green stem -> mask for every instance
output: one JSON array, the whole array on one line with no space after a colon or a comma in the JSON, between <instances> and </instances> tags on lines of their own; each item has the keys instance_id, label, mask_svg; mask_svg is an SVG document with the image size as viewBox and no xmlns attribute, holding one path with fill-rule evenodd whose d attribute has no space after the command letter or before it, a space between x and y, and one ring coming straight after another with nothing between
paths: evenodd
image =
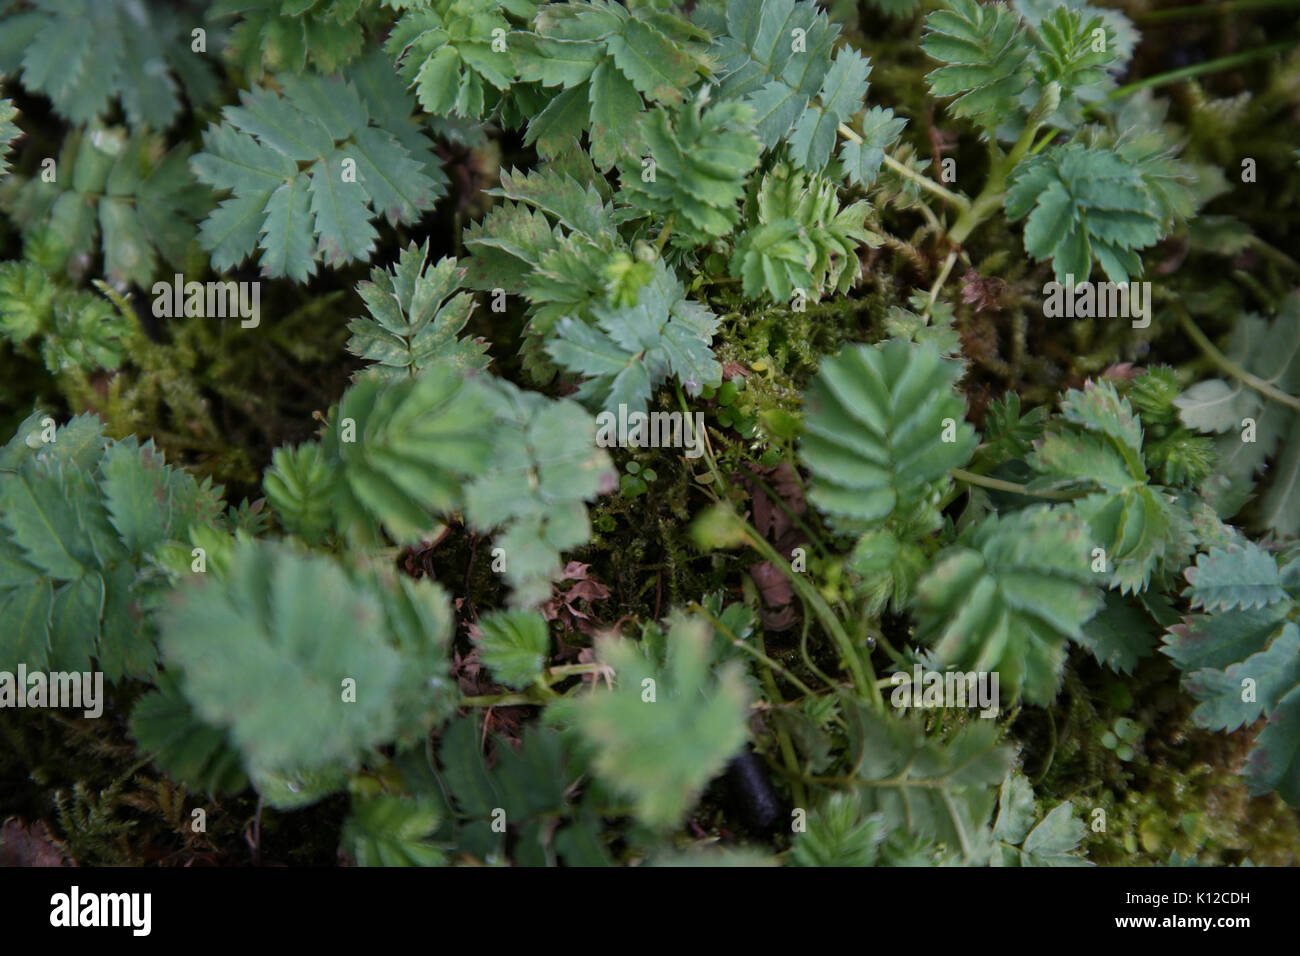
<instances>
[{"instance_id":1,"label":"green stem","mask_svg":"<svg viewBox=\"0 0 1300 956\"><path fill-rule=\"evenodd\" d=\"M1294 409L1300 410L1300 399L1278 389L1269 382L1254 375L1221 353L1196 325L1184 308L1176 308L1176 314L1179 322L1184 330L1208 359L1221 370L1271 399Z\"/></svg>"},{"instance_id":2,"label":"green stem","mask_svg":"<svg viewBox=\"0 0 1300 956\"><path fill-rule=\"evenodd\" d=\"M1008 154L995 160L983 188L974 201L964 210L948 233L948 238L954 247L961 246L974 229L996 212L1002 206L1007 178L1016 166L1029 152L1043 122L1059 105L1059 88L1056 83L1050 83L1028 116L1024 129ZM938 277L931 288L926 313L932 309L940 290L950 274L957 257L957 249L954 248L946 258Z\"/></svg>"},{"instance_id":3,"label":"green stem","mask_svg":"<svg viewBox=\"0 0 1300 956\"><path fill-rule=\"evenodd\" d=\"M761 555L787 578L795 592L812 607L819 620L835 642L852 676L857 692L878 710L883 710L883 700L875 686L875 676L869 660L864 660L838 618L817 589L801 575L791 569L789 565L749 522L738 515L733 516L742 529L747 544Z\"/></svg>"},{"instance_id":4,"label":"green stem","mask_svg":"<svg viewBox=\"0 0 1300 956\"><path fill-rule=\"evenodd\" d=\"M674 215L670 214L665 221L660 233L656 240L656 252L661 255L671 234L674 223Z\"/></svg>"},{"instance_id":5,"label":"green stem","mask_svg":"<svg viewBox=\"0 0 1300 956\"><path fill-rule=\"evenodd\" d=\"M970 202L967 198L948 189L926 176L911 169L886 153L883 156L884 165L900 176L910 180L946 202L963 210L969 207ZM839 124L838 133L853 142L861 145L864 141L861 136L845 124Z\"/></svg>"},{"instance_id":6,"label":"green stem","mask_svg":"<svg viewBox=\"0 0 1300 956\"><path fill-rule=\"evenodd\" d=\"M1211 3L1138 13L1134 18L1138 23L1145 24L1161 23L1189 19L1201 19L1217 15L1300 6L1300 0L1224 0L1224 2Z\"/></svg>"},{"instance_id":7,"label":"green stem","mask_svg":"<svg viewBox=\"0 0 1300 956\"><path fill-rule=\"evenodd\" d=\"M799 762L788 731L780 722L776 722L775 729L778 745L787 770L796 775L800 773ZM771 700L778 705L784 705L785 701L781 696L774 679L770 668L764 667L762 677L765 688ZM791 780L791 790L796 806L807 806L806 791L802 782L796 778Z\"/></svg>"},{"instance_id":8,"label":"green stem","mask_svg":"<svg viewBox=\"0 0 1300 956\"><path fill-rule=\"evenodd\" d=\"M1164 73L1151 76L1120 87L1112 91L1107 98L1112 100L1121 98L1142 90L1161 86L1212 73L1234 68L1264 57L1294 49L1295 41L1286 41L1199 63Z\"/></svg>"},{"instance_id":9,"label":"green stem","mask_svg":"<svg viewBox=\"0 0 1300 956\"><path fill-rule=\"evenodd\" d=\"M751 646L741 639L722 622L696 601L687 606L689 610L706 618L712 626L735 646L754 656L767 668L779 671L783 677L807 696L816 696L815 692L785 667L762 651Z\"/></svg>"},{"instance_id":10,"label":"green stem","mask_svg":"<svg viewBox=\"0 0 1300 956\"><path fill-rule=\"evenodd\" d=\"M1059 501L1071 501L1081 496L1085 492L1049 491L1030 491L1026 485L982 475L958 468L949 471L954 478L967 484L1027 496Z\"/></svg>"},{"instance_id":11,"label":"green stem","mask_svg":"<svg viewBox=\"0 0 1300 956\"><path fill-rule=\"evenodd\" d=\"M534 694L526 692L522 693L461 697L458 706L471 707L518 706L518 705L541 706L545 703Z\"/></svg>"}]
</instances>

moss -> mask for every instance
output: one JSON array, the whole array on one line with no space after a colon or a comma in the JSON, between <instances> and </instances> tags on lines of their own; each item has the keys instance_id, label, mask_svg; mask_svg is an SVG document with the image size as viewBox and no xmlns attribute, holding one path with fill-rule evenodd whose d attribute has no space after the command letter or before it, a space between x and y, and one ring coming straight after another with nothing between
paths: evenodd
<instances>
[{"instance_id":1,"label":"moss","mask_svg":"<svg viewBox=\"0 0 1300 956\"><path fill-rule=\"evenodd\" d=\"M1043 776L1035 785L1043 801L1071 800L1090 829L1085 844L1090 859L1099 864L1144 865L1167 862L1172 853L1213 865L1249 861L1261 865L1294 865L1300 852L1300 814L1274 794L1252 799L1239 773L1258 727L1224 735L1196 728L1191 716L1195 704L1177 688L1177 672L1162 658L1146 659L1131 677L1114 675L1079 655L1068 672L1063 695L1053 710L1022 713L1015 736L1028 742L1025 755L1029 771ZM1132 760L1122 760L1101 741L1118 717L1130 717L1142 727Z\"/></svg>"}]
</instances>

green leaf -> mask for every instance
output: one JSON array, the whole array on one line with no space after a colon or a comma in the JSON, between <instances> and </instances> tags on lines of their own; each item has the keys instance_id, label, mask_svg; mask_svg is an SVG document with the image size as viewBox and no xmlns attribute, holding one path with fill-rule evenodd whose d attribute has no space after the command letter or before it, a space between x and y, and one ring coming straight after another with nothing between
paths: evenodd
<instances>
[{"instance_id":1,"label":"green leaf","mask_svg":"<svg viewBox=\"0 0 1300 956\"><path fill-rule=\"evenodd\" d=\"M1276 791L1292 806L1300 806L1300 685L1293 688L1278 704L1258 738L1243 773L1253 797Z\"/></svg>"},{"instance_id":2,"label":"green leaf","mask_svg":"<svg viewBox=\"0 0 1300 956\"><path fill-rule=\"evenodd\" d=\"M1030 81L1029 59L1031 48L1016 14L1001 3L979 4L972 0L948 0L946 8L929 14L921 45L926 54L944 64L928 73L927 80L932 94L937 97L956 96L950 107L953 115L971 118L986 129L995 128L1014 108L1014 103Z\"/></svg>"},{"instance_id":3,"label":"green leaf","mask_svg":"<svg viewBox=\"0 0 1300 956\"><path fill-rule=\"evenodd\" d=\"M483 370L488 364L485 342L458 338L475 305L469 293L455 292L466 271L454 258L444 258L431 267L428 263L428 243L418 248L413 242L403 251L391 273L381 268L372 269L370 281L359 283L358 290L371 315L351 320L348 351L375 364L378 373L388 376L413 375L435 362L463 369Z\"/></svg>"},{"instance_id":4,"label":"green leaf","mask_svg":"<svg viewBox=\"0 0 1300 956\"><path fill-rule=\"evenodd\" d=\"M879 846L887 834L883 816L879 814L864 816L857 792L846 793L833 793L822 806L809 815L806 829L796 835L791 851L791 863L796 866L863 867L876 865L879 857Z\"/></svg>"},{"instance_id":5,"label":"green leaf","mask_svg":"<svg viewBox=\"0 0 1300 956\"><path fill-rule=\"evenodd\" d=\"M265 204L265 217L260 230L260 244L263 250L261 263L264 275L283 275L304 284L316 270L311 240L312 230L312 211L309 205L309 180L300 174L277 186Z\"/></svg>"},{"instance_id":6,"label":"green leaf","mask_svg":"<svg viewBox=\"0 0 1300 956\"><path fill-rule=\"evenodd\" d=\"M189 35L192 17L167 7L145 7L127 0L108 0L88 6L71 0L46 0L27 16L33 35L23 57L22 82L27 89L50 97L56 113L78 126L106 115L119 100L130 126L167 129L182 109L179 76L194 108L205 105L216 89L212 66L190 52Z\"/></svg>"},{"instance_id":7,"label":"green leaf","mask_svg":"<svg viewBox=\"0 0 1300 956\"><path fill-rule=\"evenodd\" d=\"M1150 617L1145 611L1126 600L1115 591L1106 591L1104 605L1092 619L1085 624L1076 642L1088 649L1099 662L1121 673L1130 674L1141 659L1150 656L1158 642Z\"/></svg>"},{"instance_id":8,"label":"green leaf","mask_svg":"<svg viewBox=\"0 0 1300 956\"><path fill-rule=\"evenodd\" d=\"M1223 431L1214 443L1218 459L1216 473L1225 484L1226 518L1248 500L1261 473L1269 476L1260 497L1260 506L1252 511L1253 528L1290 536L1300 533L1300 413L1234 380L1230 384L1213 379L1191 387L1177 402L1184 425L1207 431ZM1300 394L1300 293L1293 292L1284 299L1271 323L1252 313L1240 317L1235 323L1226 353L1229 360L1287 394Z\"/></svg>"},{"instance_id":9,"label":"green leaf","mask_svg":"<svg viewBox=\"0 0 1300 956\"><path fill-rule=\"evenodd\" d=\"M477 625L479 633L476 639L481 658L497 682L516 689L524 689L540 679L550 647L549 627L540 613L526 610L494 612L481 618Z\"/></svg>"},{"instance_id":10,"label":"green leaf","mask_svg":"<svg viewBox=\"0 0 1300 956\"><path fill-rule=\"evenodd\" d=\"M333 498L335 493L334 476L318 442L308 442L292 448L282 446L273 452L271 466L264 475L263 483L269 503L284 529L310 543L319 543L334 525Z\"/></svg>"},{"instance_id":11,"label":"green leaf","mask_svg":"<svg viewBox=\"0 0 1300 956\"><path fill-rule=\"evenodd\" d=\"M965 419L964 402L954 387L962 372L960 364L943 359L936 348L893 339L878 348L858 344L824 361L807 394L809 407L799 456L813 475L809 498L843 530L860 532L875 529L895 515L926 507L932 488L947 485L947 472L968 462L978 439Z\"/></svg>"},{"instance_id":12,"label":"green leaf","mask_svg":"<svg viewBox=\"0 0 1300 956\"><path fill-rule=\"evenodd\" d=\"M621 165L621 188L628 202L643 213L675 216L675 236L694 245L728 233L736 224L747 175L757 165L761 149L753 133L753 113L749 107L730 100L706 107L699 100L684 103L673 115L659 107L644 116L641 133L646 155ZM641 163L641 158L653 161L653 169Z\"/></svg>"},{"instance_id":13,"label":"green leaf","mask_svg":"<svg viewBox=\"0 0 1300 956\"><path fill-rule=\"evenodd\" d=\"M709 348L719 320L707 308L687 298L681 283L662 262L656 263L653 279L639 291L636 304L630 307L592 306L597 329L572 319L561 320L555 338L548 343L547 352L564 367L587 376L578 396L592 407L617 412L618 405L626 405L629 411L644 411L654 389L670 376L676 376L688 393L696 396L704 385L718 385L722 370Z\"/></svg>"},{"instance_id":14,"label":"green leaf","mask_svg":"<svg viewBox=\"0 0 1300 956\"><path fill-rule=\"evenodd\" d=\"M1187 674L1183 682L1184 689L1200 702L1193 715L1198 725L1210 729L1231 732L1253 723L1261 717L1271 714L1283 696L1300 684L1300 628L1288 621L1267 648L1221 670L1209 668Z\"/></svg>"},{"instance_id":15,"label":"green leaf","mask_svg":"<svg viewBox=\"0 0 1300 956\"><path fill-rule=\"evenodd\" d=\"M847 118L860 109L867 92L871 66L869 60L850 48L842 48L837 52L814 103L799 116L788 139L791 160L805 169L816 170L823 168L829 160L838 138L837 129Z\"/></svg>"},{"instance_id":16,"label":"green leaf","mask_svg":"<svg viewBox=\"0 0 1300 956\"><path fill-rule=\"evenodd\" d=\"M366 58L338 77L284 75L275 78L283 94L259 86L241 94L241 105L224 108L221 123L210 126L203 136L204 150L190 162L196 177L216 189L232 193L200 227L200 244L212 254L215 268L229 268L261 249L261 269L266 277L288 276L301 283L314 274L319 260L334 268L369 257L378 236L371 222L382 215L395 225L412 222L438 198L445 185L428 140L409 125L410 98L389 88L377 89L372 60Z\"/></svg>"},{"instance_id":17,"label":"green leaf","mask_svg":"<svg viewBox=\"0 0 1300 956\"><path fill-rule=\"evenodd\" d=\"M358 587L332 558L300 556L282 545L236 544L224 576L182 586L161 614L161 641L169 668L179 668L186 697L201 720L225 731L242 754L250 774L282 775L300 771L322 771L355 764L373 747L393 739L402 722L402 669L411 664L387 639L381 594Z\"/></svg>"},{"instance_id":18,"label":"green leaf","mask_svg":"<svg viewBox=\"0 0 1300 956\"><path fill-rule=\"evenodd\" d=\"M578 404L565 400L549 400L536 393L522 391L508 382L498 381L489 395L497 424L491 456L480 476L465 490L466 515L472 526L483 532L505 528L496 540L505 561L504 575L513 587L512 604L533 606L551 596L551 582L559 579L562 569L561 552L587 544L592 531L585 503L612 489L614 481L609 455L595 440L595 422Z\"/></svg>"},{"instance_id":19,"label":"green leaf","mask_svg":"<svg viewBox=\"0 0 1300 956\"><path fill-rule=\"evenodd\" d=\"M830 291L847 292L861 277L859 250L863 244L877 245L880 239L863 224L869 208L864 201L840 208L834 183L817 176L792 171L787 164L779 164L763 177L754 199L756 222L737 237L730 263L731 275L742 280L745 295L785 304L797 290L815 301Z\"/></svg>"},{"instance_id":20,"label":"green leaf","mask_svg":"<svg viewBox=\"0 0 1300 956\"><path fill-rule=\"evenodd\" d=\"M990 513L964 541L940 553L918 585L915 600L918 642L932 646L939 660L961 670L998 672L1001 688L1012 701L1022 695L1032 703L1049 704L1057 694L1068 638L1080 639L1083 627L1102 603L1100 592L1091 585L1090 544L1085 528L1069 511L1038 506L1001 517Z\"/></svg>"},{"instance_id":21,"label":"green leaf","mask_svg":"<svg viewBox=\"0 0 1300 956\"><path fill-rule=\"evenodd\" d=\"M593 750L592 765L598 777L632 801L637 820L660 830L678 824L707 782L719 773L745 740L749 697L737 663L726 664L714 675L709 669L711 630L704 621L682 617L674 625L668 637L668 661L661 667L650 662L632 642L616 637L598 646L598 658L615 669L618 684L614 690L597 690L573 702L570 712L580 734Z\"/></svg>"},{"instance_id":22,"label":"green leaf","mask_svg":"<svg viewBox=\"0 0 1300 956\"><path fill-rule=\"evenodd\" d=\"M484 468L491 448L491 415L482 386L466 382L452 369L434 364L413 378L387 380L374 376L363 376L346 392L328 423L322 443L324 456L338 476L334 498L340 528L360 540L376 540L380 524L398 541L416 542L434 527L433 513L451 510L462 502L462 481Z\"/></svg>"},{"instance_id":23,"label":"green leaf","mask_svg":"<svg viewBox=\"0 0 1300 956\"><path fill-rule=\"evenodd\" d=\"M141 697L131 712L130 731L141 752L152 753L156 764L173 779L214 796L242 791L249 781L240 766L239 754L228 743L223 733L199 720L184 697L175 675L161 671L156 680L157 688Z\"/></svg>"},{"instance_id":24,"label":"green leaf","mask_svg":"<svg viewBox=\"0 0 1300 956\"><path fill-rule=\"evenodd\" d=\"M340 840L343 848L359 867L439 866L444 862L443 850L429 839L438 827L441 817L435 803L382 794L371 797L354 797L350 815L344 822Z\"/></svg>"},{"instance_id":25,"label":"green leaf","mask_svg":"<svg viewBox=\"0 0 1300 956\"><path fill-rule=\"evenodd\" d=\"M1078 143L1052 147L1019 163L1010 175L1004 205L1008 219L1015 221L1028 215L1024 235L1025 250L1037 261L1052 261L1057 283L1069 285L1069 277L1082 282L1091 274L1094 256L1111 282L1124 283L1141 275L1141 262L1134 252L1152 245L1169 231L1138 166L1119 152Z\"/></svg>"},{"instance_id":26,"label":"green leaf","mask_svg":"<svg viewBox=\"0 0 1300 956\"><path fill-rule=\"evenodd\" d=\"M926 736L922 722L915 718L891 718L858 705L848 710L852 751L864 812L881 814L887 828L935 841L960 854L967 864L986 864L994 850L989 823L994 801L994 787L1006 777L1014 756L1012 749L999 744L1000 732L994 720L976 720L961 727L945 739Z\"/></svg>"},{"instance_id":27,"label":"green leaf","mask_svg":"<svg viewBox=\"0 0 1300 956\"><path fill-rule=\"evenodd\" d=\"M498 92L509 88L515 70L509 49L494 49L494 38L510 31L512 25L495 3L457 3L452 0L435 0L429 7L407 10L394 27L385 47L402 77L415 87L420 105L429 113L454 115L474 119L483 118L497 102Z\"/></svg>"},{"instance_id":28,"label":"green leaf","mask_svg":"<svg viewBox=\"0 0 1300 956\"><path fill-rule=\"evenodd\" d=\"M11 100L0 98L0 178L4 177L9 171L8 154L15 140L21 135L21 131L14 122L18 113Z\"/></svg>"},{"instance_id":29,"label":"green leaf","mask_svg":"<svg viewBox=\"0 0 1300 956\"><path fill-rule=\"evenodd\" d=\"M1070 390L1061 400L1061 422L1046 432L1029 458L1030 465L1055 485L1084 483L1100 490L1075 502L1074 511L1086 521L1104 552L1111 585L1128 594L1145 589L1157 569L1167 572L1180 568L1195 545L1190 520L1162 490L1150 484L1144 459L1141 422L1126 398L1122 398L1111 383L1089 383L1084 390Z\"/></svg>"},{"instance_id":30,"label":"green leaf","mask_svg":"<svg viewBox=\"0 0 1300 956\"><path fill-rule=\"evenodd\" d=\"M1207 554L1198 555L1195 566L1186 568L1185 574L1190 586L1186 592L1192 606L1209 612L1261 608L1290 598L1282 586L1282 579L1275 559L1253 542L1246 542L1244 546L1227 550L1214 548Z\"/></svg>"},{"instance_id":31,"label":"green leaf","mask_svg":"<svg viewBox=\"0 0 1300 956\"><path fill-rule=\"evenodd\" d=\"M371 213L367 207L367 197L357 183L347 183L341 179L343 155L340 153L328 160L319 160L311 167L309 190L319 252L326 264L334 268L354 260L366 261L379 234L369 224Z\"/></svg>"},{"instance_id":32,"label":"green leaf","mask_svg":"<svg viewBox=\"0 0 1300 956\"><path fill-rule=\"evenodd\" d=\"M183 172L190 147L184 143L165 153L162 139L143 130L128 136L122 129L94 126L65 136L57 163L63 174L51 182L14 176L4 199L5 209L28 234L27 253L50 273L66 272L74 281L87 276L98 252L103 252L103 272L114 282L150 288L161 259L181 270L195 234L192 222L208 209L205 192Z\"/></svg>"},{"instance_id":33,"label":"green leaf","mask_svg":"<svg viewBox=\"0 0 1300 956\"><path fill-rule=\"evenodd\" d=\"M754 110L756 135L765 150L790 140L792 161L815 171L825 164L833 145L836 126L859 108L866 91L867 62L851 49L834 50L840 29L810 0L727 0L723 33L720 29L713 50L722 67L719 100L740 99ZM803 44L792 42L797 35Z\"/></svg>"},{"instance_id":34,"label":"green leaf","mask_svg":"<svg viewBox=\"0 0 1300 956\"><path fill-rule=\"evenodd\" d=\"M843 176L850 182L865 188L874 184L884 160L885 152L899 139L907 120L895 116L893 110L880 107L872 107L864 113L858 125L861 143L846 138L841 142L838 154Z\"/></svg>"}]
</instances>

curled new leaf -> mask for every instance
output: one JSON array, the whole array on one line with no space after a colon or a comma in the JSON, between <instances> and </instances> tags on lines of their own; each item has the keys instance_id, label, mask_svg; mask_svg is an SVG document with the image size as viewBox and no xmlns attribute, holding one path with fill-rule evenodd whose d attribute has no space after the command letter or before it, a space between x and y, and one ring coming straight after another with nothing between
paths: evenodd
<instances>
[{"instance_id":1,"label":"curled new leaf","mask_svg":"<svg viewBox=\"0 0 1300 956\"><path fill-rule=\"evenodd\" d=\"M753 114L749 106L730 100L708 106L698 100L685 102L674 115L659 107L645 115L642 138L646 155L637 163L624 163L621 179L624 194L632 205L646 212L675 217L677 233L694 244L728 233L739 219L739 203L744 191L746 176L759 163L760 145L753 133Z\"/></svg>"}]
</instances>

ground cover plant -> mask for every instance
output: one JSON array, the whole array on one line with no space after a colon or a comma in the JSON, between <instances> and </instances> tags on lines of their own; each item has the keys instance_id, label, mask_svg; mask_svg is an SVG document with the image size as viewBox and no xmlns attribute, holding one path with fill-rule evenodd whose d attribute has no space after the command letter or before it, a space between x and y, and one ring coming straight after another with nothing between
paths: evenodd
<instances>
[{"instance_id":1,"label":"ground cover plant","mask_svg":"<svg viewBox=\"0 0 1300 956\"><path fill-rule=\"evenodd\" d=\"M0 860L91 865L1037 865L1292 864L1300 852L1300 26L1291 0L1187 6L972 0L505 0L6 0L0 13ZM101 696L65 699L81 673L103 681Z\"/></svg>"}]
</instances>

